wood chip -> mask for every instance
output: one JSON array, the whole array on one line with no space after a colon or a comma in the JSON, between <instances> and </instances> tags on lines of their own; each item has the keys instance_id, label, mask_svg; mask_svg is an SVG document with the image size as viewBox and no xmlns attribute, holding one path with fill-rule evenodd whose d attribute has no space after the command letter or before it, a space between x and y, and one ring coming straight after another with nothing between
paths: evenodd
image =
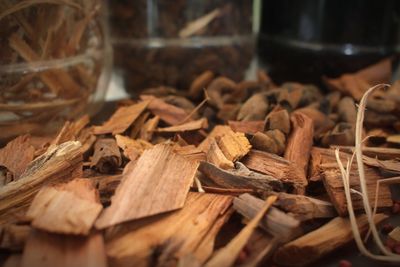
<instances>
[{"instance_id":1,"label":"wood chip","mask_svg":"<svg viewBox=\"0 0 400 267\"><path fill-rule=\"evenodd\" d=\"M125 156L126 157L132 161L138 159L143 152L145 150L153 147L154 146L150 143L144 140L139 139L135 140L125 136L120 135L116 135L115 137L117 145L122 149Z\"/></svg>"},{"instance_id":2,"label":"wood chip","mask_svg":"<svg viewBox=\"0 0 400 267\"><path fill-rule=\"evenodd\" d=\"M308 265L336 249L350 242L353 238L352 232L349 219L337 217L321 227L289 243L278 249L274 256L274 259L276 263L286 266L304 266ZM364 214L357 217L357 223L360 231L365 233L368 229L368 222L366 216ZM387 216L383 214L376 214L374 218L375 225L387 218Z\"/></svg>"},{"instance_id":3,"label":"wood chip","mask_svg":"<svg viewBox=\"0 0 400 267\"><path fill-rule=\"evenodd\" d=\"M257 214L227 245L216 252L214 256L205 264L205 267L225 267L232 266L239 254L242 249L246 244L249 239L257 226L265 214L274 202L276 200L276 196L271 196L267 198L261 210Z\"/></svg>"},{"instance_id":4,"label":"wood chip","mask_svg":"<svg viewBox=\"0 0 400 267\"><path fill-rule=\"evenodd\" d=\"M34 197L43 185L66 181L72 178L77 168L81 168L80 164L82 161L81 152L80 150L81 146L79 142L71 141L57 146L51 146L46 153L32 161L25 172L23 173L18 181L12 182L0 188L0 225L18 219L14 217L20 211L24 211L31 203Z\"/></svg>"},{"instance_id":5,"label":"wood chip","mask_svg":"<svg viewBox=\"0 0 400 267\"><path fill-rule=\"evenodd\" d=\"M107 208L96 222L96 227L102 229L122 222L145 217L177 209L182 207L184 203L191 184L198 167L198 163L190 161L179 155L173 153L173 147L166 145L158 145L153 148L145 151L136 163L133 169L124 175L123 181L119 185L113 198L111 206Z\"/></svg>"},{"instance_id":6,"label":"wood chip","mask_svg":"<svg viewBox=\"0 0 400 267\"><path fill-rule=\"evenodd\" d=\"M278 193L278 199L275 204L276 206L285 211L288 212L296 218L302 221L319 218L331 218L337 216L337 212L331 203L329 202L306 196L300 195L291 194L283 193Z\"/></svg>"},{"instance_id":7,"label":"wood chip","mask_svg":"<svg viewBox=\"0 0 400 267\"><path fill-rule=\"evenodd\" d=\"M113 135L122 133L127 130L138 117L139 117L149 104L149 101L143 101L136 104L130 106L124 107L120 107L102 126L98 126L94 127L94 134L98 135L103 134L107 134L112 133Z\"/></svg>"},{"instance_id":8,"label":"wood chip","mask_svg":"<svg viewBox=\"0 0 400 267\"><path fill-rule=\"evenodd\" d=\"M37 194L27 212L26 216L31 222L32 226L38 229L54 233L80 235L88 235L97 217L102 210L102 206L99 202L97 190L93 186L92 181L88 179L75 179L67 184L54 187L45 187Z\"/></svg>"},{"instance_id":9,"label":"wood chip","mask_svg":"<svg viewBox=\"0 0 400 267\"><path fill-rule=\"evenodd\" d=\"M9 172L11 172L12 178L15 181L19 179L22 174L26 169L28 165L34 158L35 149L30 143L30 139L29 135L23 135L25 136L20 136L13 140L8 143L5 147L0 150L0 166L6 167Z\"/></svg>"},{"instance_id":10,"label":"wood chip","mask_svg":"<svg viewBox=\"0 0 400 267\"><path fill-rule=\"evenodd\" d=\"M259 121L228 121L228 123L231 128L234 132L241 132L247 134L254 134L257 132L263 132L265 128L265 121L261 120Z\"/></svg>"},{"instance_id":11,"label":"wood chip","mask_svg":"<svg viewBox=\"0 0 400 267\"><path fill-rule=\"evenodd\" d=\"M233 162L228 160L223 153L214 139L211 143L210 147L207 154L207 162L208 162L220 168L225 169L230 169L234 168L234 166Z\"/></svg>"},{"instance_id":12,"label":"wood chip","mask_svg":"<svg viewBox=\"0 0 400 267\"><path fill-rule=\"evenodd\" d=\"M162 128L160 128L156 129L156 132L167 133L184 132L189 131L193 131L197 130L204 129L208 128L208 122L206 118L202 118L202 119L197 120L178 125Z\"/></svg>"},{"instance_id":13,"label":"wood chip","mask_svg":"<svg viewBox=\"0 0 400 267\"><path fill-rule=\"evenodd\" d=\"M90 167L95 167L98 172L102 173L108 173L112 172L116 170L120 167L122 163L121 154L114 138L102 138L98 139L94 145L94 152L90 163Z\"/></svg>"},{"instance_id":14,"label":"wood chip","mask_svg":"<svg viewBox=\"0 0 400 267\"><path fill-rule=\"evenodd\" d=\"M224 135L232 131L230 127L229 126L219 125L218 125L213 128L213 130L207 135L206 139L203 140L198 147L203 151L207 153L213 140L223 136Z\"/></svg>"},{"instance_id":15,"label":"wood chip","mask_svg":"<svg viewBox=\"0 0 400 267\"><path fill-rule=\"evenodd\" d=\"M218 167L207 162L201 162L199 166L199 170L211 180L214 184L224 188L230 189L234 188L239 189L252 189L256 191L263 192L268 192L272 190L281 191L283 188L282 182L279 180L273 177L253 172L246 168L242 163L238 162L235 164L237 168L230 170L225 170L218 168Z\"/></svg>"},{"instance_id":16,"label":"wood chip","mask_svg":"<svg viewBox=\"0 0 400 267\"><path fill-rule=\"evenodd\" d=\"M290 161L295 163L304 173L304 177L307 177L309 160L313 143L314 130L313 121L305 115L301 113L291 115L292 127L292 131L289 137L285 152L284 158ZM304 183L307 184L306 180Z\"/></svg>"},{"instance_id":17,"label":"wood chip","mask_svg":"<svg viewBox=\"0 0 400 267\"><path fill-rule=\"evenodd\" d=\"M160 118L159 116L155 116L154 118L148 120L143 126L140 131L140 139L147 141L151 141L153 134L158 125Z\"/></svg>"},{"instance_id":18,"label":"wood chip","mask_svg":"<svg viewBox=\"0 0 400 267\"><path fill-rule=\"evenodd\" d=\"M302 234L303 231L300 226L300 221L280 210L272 206L264 216L260 223L261 227L273 236L278 237L281 243L284 243L292 240ZM246 218L250 220L256 216L263 206L263 200L255 197L249 194L244 194L234 199L234 209L241 214Z\"/></svg>"},{"instance_id":19,"label":"wood chip","mask_svg":"<svg viewBox=\"0 0 400 267\"><path fill-rule=\"evenodd\" d=\"M251 146L248 140L243 133L236 133L232 131L230 131L223 135L221 138L217 139L218 141L218 145L224 154L227 159L234 162L240 159L246 155L250 150Z\"/></svg>"},{"instance_id":20,"label":"wood chip","mask_svg":"<svg viewBox=\"0 0 400 267\"><path fill-rule=\"evenodd\" d=\"M252 149L248 154L243 160L243 162L248 168L271 176L281 180L281 181L291 183L298 186L303 187L307 185L307 181L304 176L304 172L294 163L276 155Z\"/></svg>"},{"instance_id":21,"label":"wood chip","mask_svg":"<svg viewBox=\"0 0 400 267\"><path fill-rule=\"evenodd\" d=\"M143 95L139 97L143 100L149 100L148 108L154 115L159 117L159 118L165 122L170 125L177 125L184 121L188 115L185 111L185 110L176 106L169 104L162 100L153 96Z\"/></svg>"},{"instance_id":22,"label":"wood chip","mask_svg":"<svg viewBox=\"0 0 400 267\"><path fill-rule=\"evenodd\" d=\"M110 241L107 245L107 255L110 261L111 266L168 266L176 264L176 261L188 254L193 254L199 262L204 262L211 254L214 241L216 235L223 224L222 222L229 218L231 213L228 209L232 201L232 197L219 195L196 193L189 193L187 200L183 209L166 214L149 222L145 226L133 231L129 232Z\"/></svg>"},{"instance_id":23,"label":"wood chip","mask_svg":"<svg viewBox=\"0 0 400 267\"><path fill-rule=\"evenodd\" d=\"M335 168L330 169L326 168L323 173L323 180L325 188L332 202L340 216L347 216L347 205L344 191L344 187L339 169ZM365 166L365 175L370 205L373 206L375 199L375 193L378 180L382 178L377 170ZM391 193L388 185L382 184L379 191L377 206L378 208L385 207L391 207L393 203ZM358 172L353 166L350 176L350 188L360 191ZM352 194L353 207L355 211L359 210L363 210L364 207L360 196L356 194Z\"/></svg>"}]
</instances>

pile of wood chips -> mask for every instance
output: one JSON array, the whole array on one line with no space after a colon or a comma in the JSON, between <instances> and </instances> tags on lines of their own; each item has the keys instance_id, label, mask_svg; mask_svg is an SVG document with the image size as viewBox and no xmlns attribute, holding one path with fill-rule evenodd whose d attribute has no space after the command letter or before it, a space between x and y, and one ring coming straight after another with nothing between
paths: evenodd
<instances>
[{"instance_id":1,"label":"pile of wood chips","mask_svg":"<svg viewBox=\"0 0 400 267\"><path fill-rule=\"evenodd\" d=\"M390 61L386 60L359 72L325 80L331 91L324 95L316 86L292 83L276 86L262 70L258 74L258 80L236 83L225 77L218 77L208 71L198 77L187 92L180 92L168 86L144 90L138 100L122 100L113 115L101 125L91 127L88 116L66 123L56 136L19 136L0 150L0 249L7 252L6 266L94 266L256 266L266 262L287 266L304 266L314 262L353 239L349 222L343 184L332 147L340 147L340 156L345 164L354 149L354 132L357 110L356 104L369 86L388 81L391 75ZM395 82L389 90L376 92L369 100L365 118L365 135L364 162L370 201L372 206L378 179L399 176L400 138L400 82ZM389 185L381 183L377 203L380 212L394 205ZM358 174L355 162L349 178L352 189L359 190ZM365 233L368 229L367 217L361 212L357 217L359 229ZM390 234L393 249L399 244L399 228ZM363 209L360 196L353 194L354 210ZM387 218L389 214L377 213L374 219L377 224ZM239 228L229 226L235 224L235 218L243 218Z\"/></svg>"}]
</instances>

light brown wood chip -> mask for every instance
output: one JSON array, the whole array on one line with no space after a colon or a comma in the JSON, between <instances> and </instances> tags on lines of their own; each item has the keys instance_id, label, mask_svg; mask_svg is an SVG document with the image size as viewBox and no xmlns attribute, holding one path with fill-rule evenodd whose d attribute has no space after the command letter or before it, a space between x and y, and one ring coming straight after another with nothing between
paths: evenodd
<instances>
[{"instance_id":1,"label":"light brown wood chip","mask_svg":"<svg viewBox=\"0 0 400 267\"><path fill-rule=\"evenodd\" d=\"M122 222L145 217L181 208L184 204L188 192L193 180L198 167L198 163L188 160L182 156L173 152L173 148L168 145L158 145L150 149L146 150L138 160L133 168L125 174L123 180L117 189L114 197L113 197L111 206L106 209L96 223L97 228L102 229Z\"/></svg>"}]
</instances>

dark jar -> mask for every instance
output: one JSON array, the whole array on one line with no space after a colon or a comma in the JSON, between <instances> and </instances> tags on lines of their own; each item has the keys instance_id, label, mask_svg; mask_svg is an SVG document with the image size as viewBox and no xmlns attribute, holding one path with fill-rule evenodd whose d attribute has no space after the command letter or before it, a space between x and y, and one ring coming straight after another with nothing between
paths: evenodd
<instances>
[{"instance_id":1,"label":"dark jar","mask_svg":"<svg viewBox=\"0 0 400 267\"><path fill-rule=\"evenodd\" d=\"M273 79L278 82L290 80L319 83L321 76L335 77L343 73L354 72L383 58L399 52L400 34L400 1L390 0L304 0L300 1L280 0L263 0L262 5L262 12L261 27L259 39L259 54L262 61L268 68Z\"/></svg>"}]
</instances>

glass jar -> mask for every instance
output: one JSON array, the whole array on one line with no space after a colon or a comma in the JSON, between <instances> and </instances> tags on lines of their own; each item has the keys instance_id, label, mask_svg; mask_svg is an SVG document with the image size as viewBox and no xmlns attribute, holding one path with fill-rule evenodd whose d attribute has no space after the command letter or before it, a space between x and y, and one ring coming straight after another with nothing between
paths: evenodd
<instances>
[{"instance_id":1,"label":"glass jar","mask_svg":"<svg viewBox=\"0 0 400 267\"><path fill-rule=\"evenodd\" d=\"M312 0L295 1L287 0L263 0L262 5L262 15L258 49L260 57L269 69L269 73L274 80L279 83L289 80L300 81L306 83L320 83L322 74L331 77L336 77L344 73L354 72L394 54L400 52L400 2L395 0L387 0L383 1L377 0L338 0L334 1Z\"/></svg>"},{"instance_id":2,"label":"glass jar","mask_svg":"<svg viewBox=\"0 0 400 267\"><path fill-rule=\"evenodd\" d=\"M112 62L112 55L106 24L105 11L100 0L84 0L69 2L60 0L44 2L39 1L25 2L10 0L1 0L0 5L0 139L5 140L20 134L29 133L40 135L54 132L67 120L75 119L85 113L94 114L102 105L110 78Z\"/></svg>"},{"instance_id":3,"label":"glass jar","mask_svg":"<svg viewBox=\"0 0 400 267\"><path fill-rule=\"evenodd\" d=\"M122 0L118 1L110 1L111 14L112 42L114 47L115 65L123 71L127 89L130 93L134 93L141 89L162 85L166 85L181 89L188 89L190 84L195 77L206 70L210 70L216 74L224 75L236 81L241 80L253 56L255 41L252 32L252 25L253 3L247 0L178 0L174 1L162 0Z\"/></svg>"}]
</instances>

